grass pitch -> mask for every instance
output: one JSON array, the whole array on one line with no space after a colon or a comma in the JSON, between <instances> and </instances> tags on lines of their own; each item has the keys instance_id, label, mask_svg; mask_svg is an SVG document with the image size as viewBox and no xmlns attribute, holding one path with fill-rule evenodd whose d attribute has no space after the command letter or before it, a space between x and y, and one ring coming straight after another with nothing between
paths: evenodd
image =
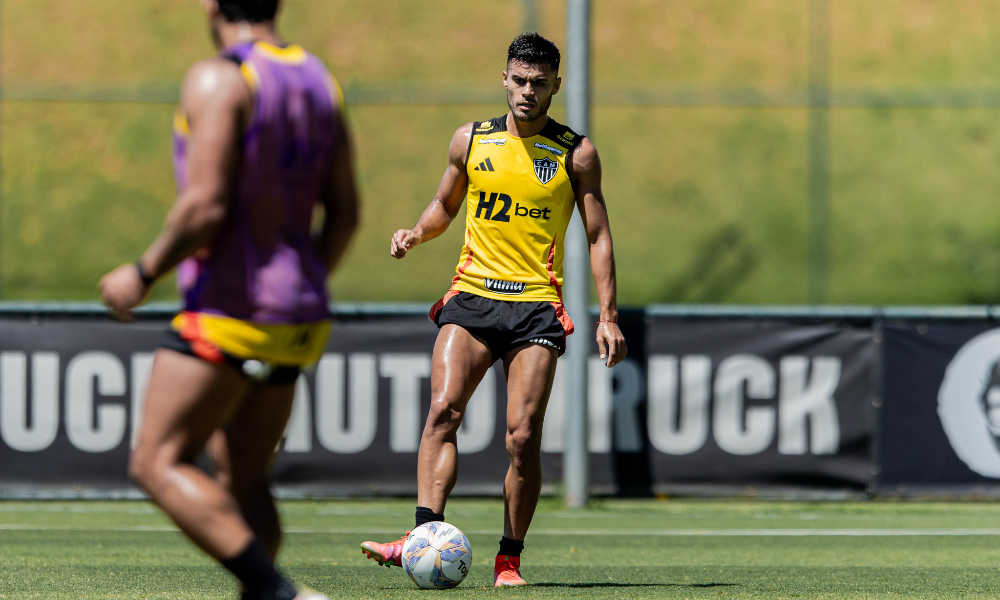
<instances>
[{"instance_id":1,"label":"grass pitch","mask_svg":"<svg viewBox=\"0 0 1000 600\"><path fill-rule=\"evenodd\" d=\"M533 585L525 589L490 588L492 559L500 534L502 504L494 500L453 500L446 516L468 534L474 549L474 566L466 582L451 592L418 591L398 568L381 568L361 555L357 544L366 539L390 539L411 524L413 500L285 502L282 509L288 532L280 563L297 581L337 598L427 598L437 593L450 598L829 598L987 598L1000 592L1000 505L980 503L786 503L719 501L598 501L588 510L565 510L553 501L543 501L527 542L522 573ZM0 502L0 598L45 599L236 598L233 580L184 539L152 505L139 502Z\"/></svg>"}]
</instances>

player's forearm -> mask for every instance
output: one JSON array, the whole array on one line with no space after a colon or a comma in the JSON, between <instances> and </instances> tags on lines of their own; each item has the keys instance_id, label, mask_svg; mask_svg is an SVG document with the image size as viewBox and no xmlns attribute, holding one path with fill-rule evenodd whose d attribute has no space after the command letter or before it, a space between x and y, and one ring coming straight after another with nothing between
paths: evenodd
<instances>
[{"instance_id":1,"label":"player's forearm","mask_svg":"<svg viewBox=\"0 0 1000 600\"><path fill-rule=\"evenodd\" d=\"M611 320L616 321L618 317L617 304L617 294L616 269L612 242L610 234L598 236L596 240L590 244L589 250L592 269L600 310L600 320Z\"/></svg>"},{"instance_id":2,"label":"player's forearm","mask_svg":"<svg viewBox=\"0 0 1000 600\"><path fill-rule=\"evenodd\" d=\"M214 237L224 221L226 214L226 206L221 202L213 200L210 196L190 192L183 195L169 214L162 232L140 259L145 274L154 279L158 279L167 273L183 260L209 243Z\"/></svg>"},{"instance_id":3,"label":"player's forearm","mask_svg":"<svg viewBox=\"0 0 1000 600\"><path fill-rule=\"evenodd\" d=\"M453 217L442 202L438 199L434 199L424 211L416 224L413 228L414 233L418 234L421 244L433 239L444 233L451 224Z\"/></svg>"}]
</instances>

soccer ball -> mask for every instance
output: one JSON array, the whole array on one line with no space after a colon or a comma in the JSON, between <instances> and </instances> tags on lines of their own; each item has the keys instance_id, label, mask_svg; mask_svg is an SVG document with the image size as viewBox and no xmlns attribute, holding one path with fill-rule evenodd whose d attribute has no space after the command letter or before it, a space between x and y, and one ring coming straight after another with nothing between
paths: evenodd
<instances>
[{"instance_id":1,"label":"soccer ball","mask_svg":"<svg viewBox=\"0 0 1000 600\"><path fill-rule=\"evenodd\" d=\"M472 553L471 546L466 536L456 526L439 521L426 523L414 529L405 540L402 549L402 565L406 573L417 586L424 589L448 589L459 585L466 577L472 562Z\"/></svg>"}]
</instances>

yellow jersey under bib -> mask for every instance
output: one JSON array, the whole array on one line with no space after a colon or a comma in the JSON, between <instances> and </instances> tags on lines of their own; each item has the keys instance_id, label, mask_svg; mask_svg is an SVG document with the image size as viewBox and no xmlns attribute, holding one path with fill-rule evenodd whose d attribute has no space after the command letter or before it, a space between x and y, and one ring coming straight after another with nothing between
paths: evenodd
<instances>
[{"instance_id":1,"label":"yellow jersey under bib","mask_svg":"<svg viewBox=\"0 0 1000 600\"><path fill-rule=\"evenodd\" d=\"M570 155L583 138L568 128L551 119L538 135L521 139L508 133L505 116L474 123L466 165L469 183L467 197L466 238L450 293L466 292L501 301L546 301L561 304L564 236L575 206L575 192L573 188Z\"/></svg>"}]
</instances>

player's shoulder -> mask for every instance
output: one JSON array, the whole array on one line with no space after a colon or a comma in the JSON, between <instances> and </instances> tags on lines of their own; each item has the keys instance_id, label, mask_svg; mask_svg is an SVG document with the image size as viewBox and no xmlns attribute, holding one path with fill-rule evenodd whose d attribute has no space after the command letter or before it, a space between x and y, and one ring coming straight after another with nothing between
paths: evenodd
<instances>
[{"instance_id":1,"label":"player's shoulder","mask_svg":"<svg viewBox=\"0 0 1000 600\"><path fill-rule=\"evenodd\" d=\"M475 123L465 123L455 131L449 146L449 158L450 162L456 164L464 164L471 150L474 127Z\"/></svg>"},{"instance_id":2,"label":"player's shoulder","mask_svg":"<svg viewBox=\"0 0 1000 600\"><path fill-rule=\"evenodd\" d=\"M193 80L197 81L202 77L206 75L210 75L221 78L225 78L231 76L239 77L239 63L224 56L213 56L195 62L188 70L185 76L185 82Z\"/></svg>"},{"instance_id":3,"label":"player's shoulder","mask_svg":"<svg viewBox=\"0 0 1000 600\"><path fill-rule=\"evenodd\" d=\"M476 136L504 132L507 130L506 125L506 114L500 117L496 117L483 121L478 121L468 124L471 128L472 135Z\"/></svg>"},{"instance_id":4,"label":"player's shoulder","mask_svg":"<svg viewBox=\"0 0 1000 600\"><path fill-rule=\"evenodd\" d=\"M184 79L182 95L185 100L213 99L221 100L230 99L236 99L246 94L246 86L238 64L224 57L216 56L196 62L188 70Z\"/></svg>"},{"instance_id":5,"label":"player's shoulder","mask_svg":"<svg viewBox=\"0 0 1000 600\"><path fill-rule=\"evenodd\" d=\"M598 155L596 147L589 138L583 137L572 152L573 159L576 164L585 165L591 164L599 161Z\"/></svg>"},{"instance_id":6,"label":"player's shoulder","mask_svg":"<svg viewBox=\"0 0 1000 600\"><path fill-rule=\"evenodd\" d=\"M539 135L543 136L564 148L568 151L572 151L583 143L587 138L571 129L571 128L551 118L550 119Z\"/></svg>"},{"instance_id":7,"label":"player's shoulder","mask_svg":"<svg viewBox=\"0 0 1000 600\"><path fill-rule=\"evenodd\" d=\"M294 44L293 46L301 50L304 57L303 63L304 62L321 71L327 73L330 77L334 77L332 69L323 58L300 45Z\"/></svg>"},{"instance_id":8,"label":"player's shoulder","mask_svg":"<svg viewBox=\"0 0 1000 600\"><path fill-rule=\"evenodd\" d=\"M311 70L312 75L322 80L328 88L332 98L336 107L342 110L345 105L345 98L342 84L328 64L319 56L300 46L303 50L305 57L305 62Z\"/></svg>"},{"instance_id":9,"label":"player's shoulder","mask_svg":"<svg viewBox=\"0 0 1000 600\"><path fill-rule=\"evenodd\" d=\"M470 141L474 133L475 122L471 122L463 125L455 130L452 140L452 146L460 145L463 148L470 143Z\"/></svg>"}]
</instances>

